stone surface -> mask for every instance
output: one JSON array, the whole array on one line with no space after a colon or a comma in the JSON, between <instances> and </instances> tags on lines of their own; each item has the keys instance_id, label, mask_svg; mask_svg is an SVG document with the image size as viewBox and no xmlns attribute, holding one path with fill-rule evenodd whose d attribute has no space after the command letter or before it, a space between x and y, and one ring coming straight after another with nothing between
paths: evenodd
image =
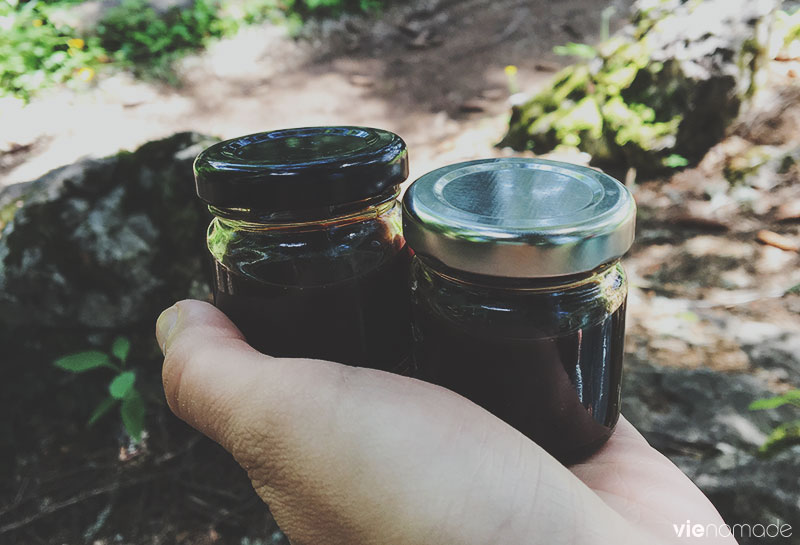
<instances>
[{"instance_id":1,"label":"stone surface","mask_svg":"<svg viewBox=\"0 0 800 545\"><path fill-rule=\"evenodd\" d=\"M152 335L157 314L178 299L192 296L203 298L209 293L204 266L204 234L210 216L195 195L191 165L195 155L214 140L194 133L183 133L147 144L132 153L124 152L102 159L85 159L55 170L33 182L10 186L0 193L0 363L0 396L7 410L0 422L0 480L14 468L13 458L17 452L34 452L41 447L41 438L53 439L53 425L59 426L59 434L80 433L91 412L108 390L108 373L94 372L75 377L52 366L54 358L92 348L108 352L113 337L121 334L132 341L129 366L143 371L137 375L137 384L156 401L160 396L159 351Z\"/></svg>"},{"instance_id":2,"label":"stone surface","mask_svg":"<svg viewBox=\"0 0 800 545\"><path fill-rule=\"evenodd\" d=\"M707 0L703 2L674 0L641 0L635 4L632 22L621 34L597 46L594 58L567 68L557 75L552 86L513 110L509 131L501 144L542 154L559 147L575 147L591 154L597 164L613 163L636 167L640 173L653 173L665 168L698 161L708 149L722 138L726 129L736 118L742 106L761 84L766 60L769 22L778 3L772 0Z\"/></svg>"},{"instance_id":3,"label":"stone surface","mask_svg":"<svg viewBox=\"0 0 800 545\"><path fill-rule=\"evenodd\" d=\"M628 358L623 391L623 413L645 436L652 445L670 458L705 492L720 511L727 524L772 524L777 519L792 525L796 533L800 528L800 499L796 493L800 488L800 445L788 448L768 457L758 455L757 450L773 427L799 417L797 408L787 407L769 411L751 411L747 408L752 401L775 395L762 379L746 374L716 372L705 369L692 370L650 366ZM746 537L739 539L740 545L762 543L759 539Z\"/></svg>"},{"instance_id":4,"label":"stone surface","mask_svg":"<svg viewBox=\"0 0 800 545\"><path fill-rule=\"evenodd\" d=\"M0 194L0 211L5 211L0 243L0 324L7 328L26 327L105 329L125 329L150 321L170 299L192 292L192 284L204 278L200 259L207 216L199 200L195 198L191 165L195 156L212 139L189 133L182 133L164 140L150 143L133 152L100 159L86 159L51 172L35 182L11 187Z\"/></svg>"}]
</instances>

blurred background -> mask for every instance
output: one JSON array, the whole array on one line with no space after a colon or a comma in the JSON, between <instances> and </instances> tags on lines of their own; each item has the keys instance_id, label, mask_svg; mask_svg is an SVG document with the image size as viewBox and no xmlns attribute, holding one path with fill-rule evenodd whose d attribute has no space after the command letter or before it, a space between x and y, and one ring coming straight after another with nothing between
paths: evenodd
<instances>
[{"instance_id":1,"label":"blurred background","mask_svg":"<svg viewBox=\"0 0 800 545\"><path fill-rule=\"evenodd\" d=\"M800 135L800 2L772 0L408 0L0 0L0 400L0 543L212 543L246 545L288 543L232 458L170 415L160 387L160 354L152 333L157 314L178 298L210 296L203 246L208 215L194 195L191 162L198 152L218 139L284 127L339 124L378 126L398 133L409 143L412 177L455 161L494 156L541 156L596 166L624 181L639 202L637 243L625 261L631 277L623 413L710 496L729 524L788 522L800 533Z\"/></svg>"}]
</instances>

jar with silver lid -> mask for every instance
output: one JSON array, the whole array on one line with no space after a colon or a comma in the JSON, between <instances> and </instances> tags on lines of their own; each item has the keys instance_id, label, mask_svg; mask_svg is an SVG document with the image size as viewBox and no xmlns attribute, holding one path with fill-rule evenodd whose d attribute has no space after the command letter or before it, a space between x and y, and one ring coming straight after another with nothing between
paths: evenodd
<instances>
[{"instance_id":1,"label":"jar with silver lid","mask_svg":"<svg viewBox=\"0 0 800 545\"><path fill-rule=\"evenodd\" d=\"M563 462L575 461L594 452L612 435L619 413L627 283L620 259L633 243L636 207L630 192L616 180L590 168L539 159L505 158L458 163L430 172L411 185L403 200L403 223L406 240L415 254L410 268L416 375L467 397L518 429Z\"/></svg>"}]
</instances>

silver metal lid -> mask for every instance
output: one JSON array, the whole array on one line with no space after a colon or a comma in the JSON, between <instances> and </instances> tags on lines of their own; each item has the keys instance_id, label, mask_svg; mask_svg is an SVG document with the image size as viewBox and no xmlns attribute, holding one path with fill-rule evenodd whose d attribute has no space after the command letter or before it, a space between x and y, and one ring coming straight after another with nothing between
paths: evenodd
<instances>
[{"instance_id":1,"label":"silver metal lid","mask_svg":"<svg viewBox=\"0 0 800 545\"><path fill-rule=\"evenodd\" d=\"M602 264L622 256L631 247L634 237L636 206L631 193L616 179L590 168L548 160L517 158L500 158L459 163L434 170L415 181L405 193L403 204L404 235L409 245L417 254L435 259L456 270L485 275L515 278L535 278L559 276L589 271Z\"/></svg>"}]
</instances>

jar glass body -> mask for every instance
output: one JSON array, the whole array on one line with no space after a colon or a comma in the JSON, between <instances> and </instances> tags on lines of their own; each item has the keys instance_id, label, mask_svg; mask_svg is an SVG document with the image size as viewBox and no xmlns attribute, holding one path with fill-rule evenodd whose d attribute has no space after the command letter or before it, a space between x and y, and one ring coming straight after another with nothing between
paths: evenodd
<instances>
[{"instance_id":1,"label":"jar glass body","mask_svg":"<svg viewBox=\"0 0 800 545\"><path fill-rule=\"evenodd\" d=\"M519 430L562 461L575 461L592 453L610 437L619 415L627 285L624 271L618 259L588 273L562 278L538 279L510 279L471 275L447 269L439 262L415 255L412 262L411 276L415 374L422 379L448 388L472 400Z\"/></svg>"},{"instance_id":2,"label":"jar glass body","mask_svg":"<svg viewBox=\"0 0 800 545\"><path fill-rule=\"evenodd\" d=\"M380 195L363 201L318 210L260 215L257 211L210 208L215 215L208 231L208 248L213 259L215 305L228 315L254 347L265 353L280 357L308 357L401 372L407 359L410 331L407 289L409 253L402 236L401 213L396 186Z\"/></svg>"}]
</instances>

